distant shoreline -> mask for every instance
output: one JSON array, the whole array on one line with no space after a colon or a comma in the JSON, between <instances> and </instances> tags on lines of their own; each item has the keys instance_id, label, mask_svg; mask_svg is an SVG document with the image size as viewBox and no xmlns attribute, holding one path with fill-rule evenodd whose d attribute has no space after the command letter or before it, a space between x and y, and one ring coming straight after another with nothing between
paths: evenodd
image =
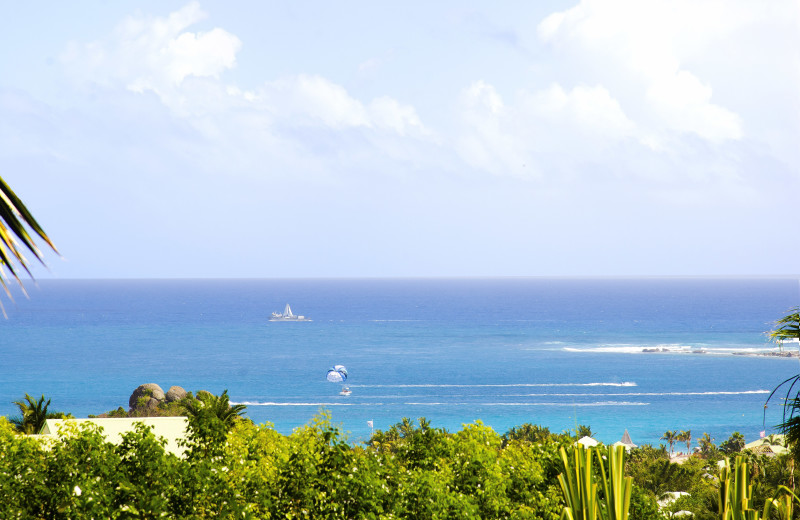
<instances>
[{"instance_id":1,"label":"distant shoreline","mask_svg":"<svg viewBox=\"0 0 800 520\"><path fill-rule=\"evenodd\" d=\"M641 353L659 353L682 354L701 354L726 355L760 357L800 358L800 352L786 351L747 352L727 352L711 351L704 349L680 350L667 347L646 347L641 349Z\"/></svg>"}]
</instances>

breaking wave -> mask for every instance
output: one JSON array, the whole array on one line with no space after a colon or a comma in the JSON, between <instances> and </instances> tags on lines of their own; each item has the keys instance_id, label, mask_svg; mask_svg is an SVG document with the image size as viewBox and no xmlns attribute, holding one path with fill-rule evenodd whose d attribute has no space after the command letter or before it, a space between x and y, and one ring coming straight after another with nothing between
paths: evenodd
<instances>
[{"instance_id":1,"label":"breaking wave","mask_svg":"<svg viewBox=\"0 0 800 520\"><path fill-rule=\"evenodd\" d=\"M368 387L375 388L479 388L535 387L601 387L605 386L614 387L632 387L639 386L634 382L593 382L589 383L524 383L502 384L371 384L349 385L350 387L354 387L364 388Z\"/></svg>"},{"instance_id":2,"label":"breaking wave","mask_svg":"<svg viewBox=\"0 0 800 520\"><path fill-rule=\"evenodd\" d=\"M363 403L305 402L301 403L297 402L246 402L236 403L232 402L232 404L243 404L247 406L303 406L307 407L334 406L381 406L390 405L395 406L399 405L408 406L479 406L483 407L490 406L541 406L564 407L588 407L611 406L647 406L651 403L643 402L615 401L600 401L588 403L568 403L546 402L489 402L485 403L465 402L413 402L391 403Z\"/></svg>"},{"instance_id":3,"label":"breaking wave","mask_svg":"<svg viewBox=\"0 0 800 520\"><path fill-rule=\"evenodd\" d=\"M536 406L573 407L618 406L647 406L651 403L643 402L613 401L597 401L599 402L583 403L534 402L523 402L519 403L503 402L490 402L486 403L464 402L413 402L403 403L404 405L425 406Z\"/></svg>"},{"instance_id":4,"label":"breaking wave","mask_svg":"<svg viewBox=\"0 0 800 520\"><path fill-rule=\"evenodd\" d=\"M721 355L760 355L777 353L777 350L773 347L731 347L686 345L674 344L646 345L613 344L588 347L563 347L562 350L567 352L590 353L617 353L630 354L653 353L694 354Z\"/></svg>"},{"instance_id":5,"label":"breaking wave","mask_svg":"<svg viewBox=\"0 0 800 520\"><path fill-rule=\"evenodd\" d=\"M316 407L323 406L382 406L384 403L356 403L334 402L258 402L251 401L235 402L231 401L231 404L240 404L248 406L312 406Z\"/></svg>"},{"instance_id":6,"label":"breaking wave","mask_svg":"<svg viewBox=\"0 0 800 520\"><path fill-rule=\"evenodd\" d=\"M694 392L641 392L619 393L606 393L602 394L590 393L565 393L554 394L552 393L508 395L506 397L523 397L546 396L571 397L586 397L602 395L603 396L612 396L616 397L623 396L682 396L725 395L769 394L771 390L749 390L745 391L716 391Z\"/></svg>"}]
</instances>

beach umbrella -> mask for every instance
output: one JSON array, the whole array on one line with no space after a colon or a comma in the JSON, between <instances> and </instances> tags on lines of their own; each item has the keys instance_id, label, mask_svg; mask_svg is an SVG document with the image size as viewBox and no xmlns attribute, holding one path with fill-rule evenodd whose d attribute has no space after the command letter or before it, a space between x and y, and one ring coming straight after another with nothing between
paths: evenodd
<instances>
[{"instance_id":1,"label":"beach umbrella","mask_svg":"<svg viewBox=\"0 0 800 520\"><path fill-rule=\"evenodd\" d=\"M347 380L348 374L346 368L342 365L336 365L329 369L327 373L326 378L329 382L338 383L342 383Z\"/></svg>"}]
</instances>

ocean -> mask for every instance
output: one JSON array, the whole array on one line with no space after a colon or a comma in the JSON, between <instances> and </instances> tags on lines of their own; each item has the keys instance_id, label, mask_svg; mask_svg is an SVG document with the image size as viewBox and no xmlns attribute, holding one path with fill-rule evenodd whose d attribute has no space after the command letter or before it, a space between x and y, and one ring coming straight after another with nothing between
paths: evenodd
<instances>
[{"instance_id":1,"label":"ocean","mask_svg":"<svg viewBox=\"0 0 800 520\"><path fill-rule=\"evenodd\" d=\"M12 403L27 394L51 398L51 409L83 417L127 406L129 395L139 384L148 383L221 393L226 388L232 401L247 404L247 416L287 434L325 409L354 443L369 437L371 420L375 429L386 429L405 418L428 418L433 426L456 431L478 419L501 433L524 423L537 423L557 432L588 424L602 442L616 442L627 428L634 442L656 444L666 430L690 430L695 440L707 431L719 444L737 430L753 441L766 424L767 434L782 419L779 399L764 408L765 399L777 384L800 371L798 359L746 355L773 349L764 332L800 300L798 278L478 278L474 279L272 279L241 280L41 280L36 287L28 283L29 299L16 295L14 303L4 302L9 319L0 320L0 415L12 416L18 411ZM346 365L351 396L340 396L341 385L326 381L326 371L335 364ZM288 304L311 322L269 322L269 315Z\"/></svg>"}]
</instances>

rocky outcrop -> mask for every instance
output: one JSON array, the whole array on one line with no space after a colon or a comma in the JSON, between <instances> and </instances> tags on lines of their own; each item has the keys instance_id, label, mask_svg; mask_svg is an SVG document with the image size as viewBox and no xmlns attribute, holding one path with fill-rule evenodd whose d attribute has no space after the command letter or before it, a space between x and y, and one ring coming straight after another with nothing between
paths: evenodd
<instances>
[{"instance_id":1,"label":"rocky outcrop","mask_svg":"<svg viewBox=\"0 0 800 520\"><path fill-rule=\"evenodd\" d=\"M165 401L166 397L162 388L159 385L152 383L141 385L134 390L129 399L129 408L133 410L140 407L140 398L146 397L148 399L143 404L148 408L152 408L157 407L159 402ZM155 403L153 406L152 402L153 400Z\"/></svg>"},{"instance_id":2,"label":"rocky outcrop","mask_svg":"<svg viewBox=\"0 0 800 520\"><path fill-rule=\"evenodd\" d=\"M169 404L169 402L179 401L184 398L187 394L186 390L179 386L171 386L166 394L166 400Z\"/></svg>"}]
</instances>

